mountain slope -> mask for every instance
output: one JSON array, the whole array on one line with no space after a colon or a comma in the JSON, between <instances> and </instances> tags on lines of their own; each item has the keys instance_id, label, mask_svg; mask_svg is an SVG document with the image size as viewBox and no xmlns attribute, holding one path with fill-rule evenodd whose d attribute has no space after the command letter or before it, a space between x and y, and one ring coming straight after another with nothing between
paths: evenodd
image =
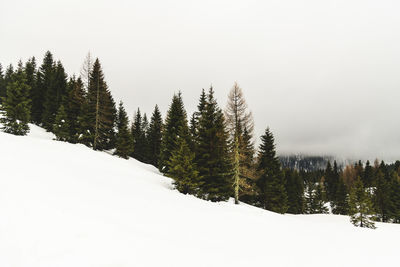
<instances>
[{"instance_id":1,"label":"mountain slope","mask_svg":"<svg viewBox=\"0 0 400 267\"><path fill-rule=\"evenodd\" d=\"M172 189L171 180L160 175L156 169L131 159L123 160L103 152L93 151L82 145L75 145L50 140L53 136L34 126L29 137L19 137L0 132L0 266L69 266L256 266L382 266L395 263L398 248L394 245L400 238L400 225L378 223L376 230L354 228L347 217L330 215L280 215L242 204L238 206L228 203L211 203L189 196L183 195Z\"/></svg>"}]
</instances>

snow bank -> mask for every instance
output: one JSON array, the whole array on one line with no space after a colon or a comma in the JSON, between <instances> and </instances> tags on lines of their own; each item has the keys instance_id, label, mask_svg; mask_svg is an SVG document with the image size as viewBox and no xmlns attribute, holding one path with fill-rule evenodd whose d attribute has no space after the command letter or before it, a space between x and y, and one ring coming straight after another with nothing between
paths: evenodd
<instances>
[{"instance_id":1,"label":"snow bank","mask_svg":"<svg viewBox=\"0 0 400 267\"><path fill-rule=\"evenodd\" d=\"M35 126L28 137L19 137L0 132L0 266L52 267L107 266L377 266L394 265L397 261L397 243L400 238L400 225L378 224L376 230L354 228L347 217L330 215L280 215L246 205L235 206L231 203L212 203L181 194L172 189L171 180L160 175L154 167L132 160L123 160L105 153L93 151L82 145L75 145L51 140L52 135Z\"/></svg>"}]
</instances>

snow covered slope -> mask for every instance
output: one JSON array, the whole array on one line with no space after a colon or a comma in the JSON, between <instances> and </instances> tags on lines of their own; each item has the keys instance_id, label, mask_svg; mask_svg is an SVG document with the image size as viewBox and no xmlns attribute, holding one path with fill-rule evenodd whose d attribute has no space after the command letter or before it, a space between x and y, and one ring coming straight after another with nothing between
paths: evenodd
<instances>
[{"instance_id":1,"label":"snow covered slope","mask_svg":"<svg viewBox=\"0 0 400 267\"><path fill-rule=\"evenodd\" d=\"M160 175L155 168L133 160L125 160L100 152L93 151L82 145L75 145L50 140L53 136L34 126L29 137L19 137L0 132L0 266L52 267L107 266L311 266L394 266L398 263L398 242L400 238L400 226L391 224L377 224L378 230L353 228L346 216L321 215L309 216L280 215L246 205L235 206L231 203L213 203L180 194L171 188L171 180Z\"/></svg>"}]
</instances>

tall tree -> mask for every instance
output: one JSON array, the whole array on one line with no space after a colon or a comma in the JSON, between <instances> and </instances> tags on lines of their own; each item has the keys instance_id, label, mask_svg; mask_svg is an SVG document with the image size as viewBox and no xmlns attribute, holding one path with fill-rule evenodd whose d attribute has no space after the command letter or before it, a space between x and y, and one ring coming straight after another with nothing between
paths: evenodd
<instances>
[{"instance_id":1,"label":"tall tree","mask_svg":"<svg viewBox=\"0 0 400 267\"><path fill-rule=\"evenodd\" d=\"M17 135L25 135L29 132L30 110L30 101L29 97L30 93L30 88L27 84L26 74L20 61L18 65L18 69L11 75L10 80L7 84L6 96L2 98L2 110L3 116L0 121L3 125L3 129L5 132Z\"/></svg>"},{"instance_id":2,"label":"tall tree","mask_svg":"<svg viewBox=\"0 0 400 267\"><path fill-rule=\"evenodd\" d=\"M348 213L348 191L342 177L340 177L337 186L336 192L335 199L332 203L333 203L332 212L335 214L347 215Z\"/></svg>"},{"instance_id":3,"label":"tall tree","mask_svg":"<svg viewBox=\"0 0 400 267\"><path fill-rule=\"evenodd\" d=\"M134 158L142 162L146 162L146 135L144 127L143 118L141 114L139 107L135 115L131 130L133 138L134 145L134 149L132 154L133 158Z\"/></svg>"},{"instance_id":4,"label":"tall tree","mask_svg":"<svg viewBox=\"0 0 400 267\"><path fill-rule=\"evenodd\" d=\"M183 137L189 144L189 132L187 118L187 114L185 110L183 102L181 92L173 95L172 102L167 113L164 127L161 148L160 159L160 163L159 167L161 172L168 173L168 162L171 156L173 151L177 149L177 145L176 141L178 137Z\"/></svg>"},{"instance_id":5,"label":"tall tree","mask_svg":"<svg viewBox=\"0 0 400 267\"><path fill-rule=\"evenodd\" d=\"M267 128L261 138L261 143L259 148L258 163L258 170L260 173L260 177L258 183L261 193L261 204L263 208L280 213L285 213L288 208L284 177L282 173L280 163L275 150L274 138L272 132Z\"/></svg>"},{"instance_id":6,"label":"tall tree","mask_svg":"<svg viewBox=\"0 0 400 267\"><path fill-rule=\"evenodd\" d=\"M86 56L80 71L80 77L84 86L84 90L89 91L90 84L91 78L91 74L93 69L94 61L92 57L90 52L88 52L88 54Z\"/></svg>"},{"instance_id":7,"label":"tall tree","mask_svg":"<svg viewBox=\"0 0 400 267\"><path fill-rule=\"evenodd\" d=\"M6 96L6 83L4 77L3 68L1 64L0 62L0 106L2 102L2 98Z\"/></svg>"},{"instance_id":8,"label":"tall tree","mask_svg":"<svg viewBox=\"0 0 400 267\"><path fill-rule=\"evenodd\" d=\"M296 214L300 214L304 212L304 191L303 182L298 172L299 171L287 169L284 172L286 184L285 185L286 190L288 198L288 208L287 212L289 213Z\"/></svg>"},{"instance_id":9,"label":"tall tree","mask_svg":"<svg viewBox=\"0 0 400 267\"><path fill-rule=\"evenodd\" d=\"M65 110L64 105L61 105L57 112L57 113L53 127L53 132L56 136L56 139L60 141L70 141L70 127L69 122L66 111Z\"/></svg>"},{"instance_id":10,"label":"tall tree","mask_svg":"<svg viewBox=\"0 0 400 267\"><path fill-rule=\"evenodd\" d=\"M37 80L36 82L37 70L36 61L35 57L31 57L25 64L25 70L27 82L26 82L29 87L31 88L29 97L31 100L32 102L33 95L33 91L36 85ZM32 108L32 104L31 106L31 115L33 111ZM31 118L32 120L32 115Z\"/></svg>"},{"instance_id":11,"label":"tall tree","mask_svg":"<svg viewBox=\"0 0 400 267\"><path fill-rule=\"evenodd\" d=\"M350 209L349 207L350 220L355 226L371 228L375 228L375 225L373 221L373 209L371 200L368 194L365 190L360 177L358 177L353 186L350 192L349 203Z\"/></svg>"},{"instance_id":12,"label":"tall tree","mask_svg":"<svg viewBox=\"0 0 400 267\"><path fill-rule=\"evenodd\" d=\"M225 126L224 116L216 101L213 88L211 87L208 93L205 107L199 119L196 161L199 173L203 180L203 184L201 187L201 193L204 198L213 201L218 201L227 200L232 194L232 162L229 156L228 145L228 135Z\"/></svg>"},{"instance_id":13,"label":"tall tree","mask_svg":"<svg viewBox=\"0 0 400 267\"><path fill-rule=\"evenodd\" d=\"M244 98L243 92L236 82L235 83L228 96L228 103L224 113L225 115L227 128L230 136L231 150L232 157L235 157L238 153L240 169L238 169L239 175L239 179L251 178L251 166L254 154L254 147L252 142L252 138L254 126L252 115L248 110L247 104ZM236 137L238 140L238 145L237 147L238 151L235 151L236 147L235 141ZM239 185L239 182L234 185ZM235 191L238 190L235 186Z\"/></svg>"},{"instance_id":14,"label":"tall tree","mask_svg":"<svg viewBox=\"0 0 400 267\"><path fill-rule=\"evenodd\" d=\"M82 81L80 78L76 79L73 76L68 83L69 90L68 91L68 100L66 106L66 110L69 123L70 131L69 129L70 135L70 142L74 143L78 142L79 138L78 134L80 127L80 117L83 116L83 107L85 100L86 95L84 89Z\"/></svg>"},{"instance_id":15,"label":"tall tree","mask_svg":"<svg viewBox=\"0 0 400 267\"><path fill-rule=\"evenodd\" d=\"M149 156L149 163L153 165L154 166L158 167L160 156L161 141L162 135L162 119L161 114L157 105L156 105L153 112L150 122L150 124L148 134Z\"/></svg>"},{"instance_id":16,"label":"tall tree","mask_svg":"<svg viewBox=\"0 0 400 267\"><path fill-rule=\"evenodd\" d=\"M391 193L391 189L390 184L386 179L381 167L377 170L376 177L374 195L374 206L377 213L379 219L383 222L387 222L389 219L390 215L390 211L392 204L392 202L390 198Z\"/></svg>"},{"instance_id":17,"label":"tall tree","mask_svg":"<svg viewBox=\"0 0 400 267\"><path fill-rule=\"evenodd\" d=\"M119 105L117 119L117 131L118 129L116 136L116 149L114 153L114 154L119 156L120 157L127 159L133 150L133 144L132 135L130 134L128 126L129 122L127 114L123 106L122 100Z\"/></svg>"}]
</instances>

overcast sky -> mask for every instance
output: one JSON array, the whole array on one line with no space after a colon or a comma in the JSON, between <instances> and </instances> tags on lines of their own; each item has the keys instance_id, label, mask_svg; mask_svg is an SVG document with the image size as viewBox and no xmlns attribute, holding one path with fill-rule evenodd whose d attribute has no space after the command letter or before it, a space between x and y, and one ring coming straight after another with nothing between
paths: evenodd
<instances>
[{"instance_id":1,"label":"overcast sky","mask_svg":"<svg viewBox=\"0 0 400 267\"><path fill-rule=\"evenodd\" d=\"M365 158L400 159L400 1L365 0L321 1L280 0L246 1L222 0L142 1L60 1L48 0L10 1L0 0L0 62L5 65L34 56L41 62L45 50L50 50L56 58L61 60L69 74L79 73L84 58L88 51L100 59L110 88L116 100L123 100L130 115L138 107L149 114L158 103L164 116L174 92L181 90L189 115L195 110L201 90L213 84L220 107L225 107L227 95L235 80L241 86L255 119L257 139L268 125L276 136L278 153L330 154L344 157Z\"/></svg>"}]
</instances>

